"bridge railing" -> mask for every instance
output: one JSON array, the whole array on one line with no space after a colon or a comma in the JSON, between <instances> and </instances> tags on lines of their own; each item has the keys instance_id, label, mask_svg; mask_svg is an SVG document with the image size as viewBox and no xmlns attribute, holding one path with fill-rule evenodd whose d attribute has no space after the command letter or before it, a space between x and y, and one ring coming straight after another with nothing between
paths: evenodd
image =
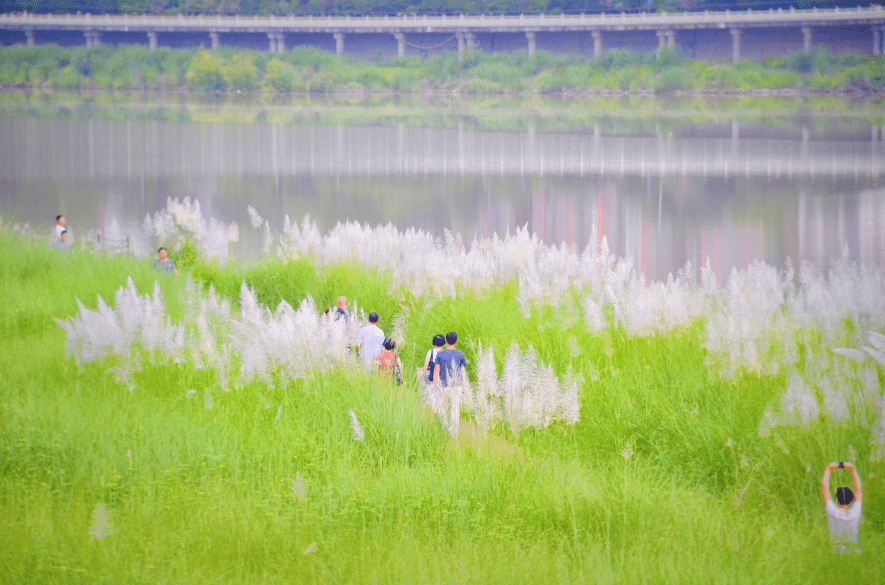
<instances>
[{"instance_id":1,"label":"bridge railing","mask_svg":"<svg viewBox=\"0 0 885 585\"><path fill-rule=\"evenodd\" d=\"M771 9L762 11L707 11L668 13L606 13L587 15L544 15L412 16L355 17L347 16L294 16L284 17L200 15L194 16L113 15L69 14L0 14L0 28L89 28L123 30L127 29L144 30L154 29L171 30L210 30L214 28L233 30L292 30L335 29L348 30L393 28L416 31L474 29L514 30L556 28L592 28L622 25L631 27L704 25L708 26L749 25L774 25L854 22L885 23L885 8L877 5L871 7L794 10Z\"/></svg>"}]
</instances>

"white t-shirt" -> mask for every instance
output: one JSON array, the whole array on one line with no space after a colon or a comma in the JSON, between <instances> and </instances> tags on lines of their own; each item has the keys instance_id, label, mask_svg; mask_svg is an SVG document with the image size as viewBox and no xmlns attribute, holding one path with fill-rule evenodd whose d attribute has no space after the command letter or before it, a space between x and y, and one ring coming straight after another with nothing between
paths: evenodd
<instances>
[{"instance_id":1,"label":"white t-shirt","mask_svg":"<svg viewBox=\"0 0 885 585\"><path fill-rule=\"evenodd\" d=\"M862 512L862 507L861 502L856 501L849 506L848 512L845 512L834 500L830 499L826 505L826 509L828 516L829 527L832 541L837 544L851 543L858 544L859 525Z\"/></svg>"},{"instance_id":2,"label":"white t-shirt","mask_svg":"<svg viewBox=\"0 0 885 585\"><path fill-rule=\"evenodd\" d=\"M370 370L374 365L374 359L382 352L382 346L385 336L383 331L375 324L371 323L361 329L358 335L357 341L363 361L364 366Z\"/></svg>"},{"instance_id":3,"label":"white t-shirt","mask_svg":"<svg viewBox=\"0 0 885 585\"><path fill-rule=\"evenodd\" d=\"M60 240L61 234L64 230L65 232L67 228L58 224L57 223L54 227L55 242L56 241Z\"/></svg>"}]
</instances>

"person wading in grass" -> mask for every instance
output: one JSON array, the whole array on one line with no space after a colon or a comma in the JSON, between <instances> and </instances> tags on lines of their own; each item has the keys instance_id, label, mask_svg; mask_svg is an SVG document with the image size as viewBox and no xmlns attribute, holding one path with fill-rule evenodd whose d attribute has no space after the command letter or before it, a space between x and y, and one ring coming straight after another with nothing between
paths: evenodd
<instances>
[{"instance_id":1,"label":"person wading in grass","mask_svg":"<svg viewBox=\"0 0 885 585\"><path fill-rule=\"evenodd\" d=\"M834 544L833 552L845 552L853 548L857 552L861 552L858 543L859 524L862 516L862 492L860 478L854 465L849 462L833 462L828 465L823 475L822 484L822 494L828 518L831 539ZM829 486L830 472L838 469L846 469L850 471L853 479L854 491L842 485L836 489L837 503L833 501Z\"/></svg>"},{"instance_id":2,"label":"person wading in grass","mask_svg":"<svg viewBox=\"0 0 885 585\"><path fill-rule=\"evenodd\" d=\"M347 309L348 301L346 297L342 295L337 300L337 308L334 314L334 320L343 319L348 322L351 316L351 312Z\"/></svg>"},{"instance_id":3,"label":"person wading in grass","mask_svg":"<svg viewBox=\"0 0 885 585\"><path fill-rule=\"evenodd\" d=\"M67 231L63 230L59 235L59 239L55 242L54 246L58 249L66 253L71 254L71 248L67 241Z\"/></svg>"},{"instance_id":4,"label":"person wading in grass","mask_svg":"<svg viewBox=\"0 0 885 585\"><path fill-rule=\"evenodd\" d=\"M426 401L432 409L435 414L438 414L440 396L437 388L435 388L433 383L435 370L436 358L438 354L442 349L445 344L445 339L443 335L437 334L432 339L432 348L428 350L421 375L425 383L427 392Z\"/></svg>"},{"instance_id":5,"label":"person wading in grass","mask_svg":"<svg viewBox=\"0 0 885 585\"><path fill-rule=\"evenodd\" d=\"M360 330L357 339L357 347L362 357L363 364L367 371L371 370L375 363L375 358L382 352L382 345L385 338L384 332L377 324L379 320L379 315L375 312L371 312L368 317L369 323Z\"/></svg>"},{"instance_id":6,"label":"person wading in grass","mask_svg":"<svg viewBox=\"0 0 885 585\"><path fill-rule=\"evenodd\" d=\"M395 351L396 345L394 341L390 338L385 338L382 345L384 349L376 358L376 362L379 370L382 374L393 379L398 385L402 385L402 374L403 368L402 363L398 355Z\"/></svg>"},{"instance_id":7,"label":"person wading in grass","mask_svg":"<svg viewBox=\"0 0 885 585\"><path fill-rule=\"evenodd\" d=\"M167 273L171 273L176 276L180 275L174 261L168 257L167 251L165 247L160 247L158 250L158 254L159 258L155 261L153 266L155 270L159 270Z\"/></svg>"},{"instance_id":8,"label":"person wading in grass","mask_svg":"<svg viewBox=\"0 0 885 585\"><path fill-rule=\"evenodd\" d=\"M448 406L449 410L449 417L447 422L448 430L453 437L457 437L460 424L460 401L464 389L469 383L466 369L467 361L463 352L455 348L458 339L457 332L450 332L446 334L446 348L438 352L435 359L433 386L435 390L442 388L441 410Z\"/></svg>"},{"instance_id":9,"label":"person wading in grass","mask_svg":"<svg viewBox=\"0 0 885 585\"><path fill-rule=\"evenodd\" d=\"M66 222L64 215L57 215L56 220L56 224L54 227L54 234L53 243L57 243L61 238L62 233L67 231L65 226Z\"/></svg>"}]
</instances>

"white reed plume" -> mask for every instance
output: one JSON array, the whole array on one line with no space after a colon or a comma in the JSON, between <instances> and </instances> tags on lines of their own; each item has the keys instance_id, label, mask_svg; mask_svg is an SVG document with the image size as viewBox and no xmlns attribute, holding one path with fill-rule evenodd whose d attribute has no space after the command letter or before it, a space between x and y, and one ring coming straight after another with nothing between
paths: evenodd
<instances>
[{"instance_id":1,"label":"white reed plume","mask_svg":"<svg viewBox=\"0 0 885 585\"><path fill-rule=\"evenodd\" d=\"M364 430L352 408L349 412L351 419L351 426L353 433L353 437L355 441L363 441L365 437Z\"/></svg>"},{"instance_id":2,"label":"white reed plume","mask_svg":"<svg viewBox=\"0 0 885 585\"><path fill-rule=\"evenodd\" d=\"M265 222L264 218L259 214L253 206L249 205L247 208L248 213L250 217L250 222L253 228L257 228L262 226Z\"/></svg>"},{"instance_id":3,"label":"white reed plume","mask_svg":"<svg viewBox=\"0 0 885 585\"><path fill-rule=\"evenodd\" d=\"M228 225L211 218L208 222L203 219L199 201L185 197L183 200L168 198L166 207L152 215L148 214L143 222L143 226L148 235L158 243L168 246L174 251L179 251L186 240L191 239L210 257L218 258L222 263L228 259L231 243L239 241L239 226L234 222Z\"/></svg>"},{"instance_id":4,"label":"white reed plume","mask_svg":"<svg viewBox=\"0 0 885 585\"><path fill-rule=\"evenodd\" d=\"M405 347L406 339L406 326L408 319L408 310L405 309L394 317L391 332L389 337L396 343L396 347L401 351Z\"/></svg>"},{"instance_id":5,"label":"white reed plume","mask_svg":"<svg viewBox=\"0 0 885 585\"><path fill-rule=\"evenodd\" d=\"M515 341L506 352L500 383L494 384L494 357L492 351L480 353L480 376L478 387L482 389L476 396L487 401L482 407L491 414L482 414L482 420L494 421L499 408L504 422L515 432L525 427L545 427L555 421L562 421L571 424L578 422L580 414L579 389L580 381L573 373L571 365L562 384L551 367L544 364L538 357L533 347L529 346L525 353L521 353L518 345ZM499 392L495 397L490 396L493 383ZM478 422L481 417L477 415Z\"/></svg>"},{"instance_id":6,"label":"white reed plume","mask_svg":"<svg viewBox=\"0 0 885 585\"><path fill-rule=\"evenodd\" d=\"M521 414L524 409L523 390L525 381L522 377L521 359L518 344L513 342L505 355L500 384L503 395L503 411L504 419L511 425L511 429L515 431L519 429L518 421L523 420Z\"/></svg>"},{"instance_id":7,"label":"white reed plume","mask_svg":"<svg viewBox=\"0 0 885 585\"><path fill-rule=\"evenodd\" d=\"M103 359L113 354L122 360L130 359L132 346L138 345L148 351L151 361L155 360L155 353L159 353L161 361L168 361L181 353L185 346L185 332L183 326L173 326L165 311L161 289L155 284L153 295L140 296L131 278L129 278L126 287L121 287L116 294L116 309L111 309L100 296L97 311L88 310L78 299L79 314L65 320L55 319L66 332L66 348L69 354L73 355L78 364ZM122 371L129 367L122 364Z\"/></svg>"},{"instance_id":8,"label":"white reed plume","mask_svg":"<svg viewBox=\"0 0 885 585\"><path fill-rule=\"evenodd\" d=\"M820 411L816 396L797 371L790 372L786 391L781 400L781 411L785 421L797 423L806 424L820 416Z\"/></svg>"},{"instance_id":9,"label":"white reed plume","mask_svg":"<svg viewBox=\"0 0 885 585\"><path fill-rule=\"evenodd\" d=\"M477 352L476 381L473 398L473 414L478 426L484 429L491 427L501 420L502 412L502 407L501 403L502 395L498 380L493 348L490 344L488 349L484 350L480 342Z\"/></svg>"},{"instance_id":10,"label":"white reed plume","mask_svg":"<svg viewBox=\"0 0 885 585\"><path fill-rule=\"evenodd\" d=\"M297 471L295 479L290 479L291 484L291 488L294 494L299 501L304 501L306 497L306 487L301 477L300 472L301 471Z\"/></svg>"},{"instance_id":11,"label":"white reed plume","mask_svg":"<svg viewBox=\"0 0 885 585\"><path fill-rule=\"evenodd\" d=\"M98 539L103 539L113 533L114 529L110 520L109 512L103 503L99 503L93 513L93 519L89 533L94 537Z\"/></svg>"}]
</instances>

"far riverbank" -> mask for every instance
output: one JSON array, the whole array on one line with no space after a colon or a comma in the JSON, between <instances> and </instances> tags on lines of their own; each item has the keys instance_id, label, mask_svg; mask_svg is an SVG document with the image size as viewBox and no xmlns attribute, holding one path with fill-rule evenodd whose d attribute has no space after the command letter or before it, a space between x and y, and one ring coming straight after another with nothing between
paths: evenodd
<instances>
[{"instance_id":1,"label":"far riverbank","mask_svg":"<svg viewBox=\"0 0 885 585\"><path fill-rule=\"evenodd\" d=\"M421 58L416 56L362 60L301 46L280 54L223 47L212 53L204 49L149 48L135 45L62 48L56 45L0 47L0 87L51 90L115 90L256 93L271 95L309 94L342 95L422 95L455 96L495 95L588 97L630 95L736 95L773 96L822 95L861 96L880 101L885 94L885 58L851 54L832 55L822 48L762 61L708 62L689 59L677 49L646 53L611 48L595 59L539 51L530 57L527 53L495 53L469 52L460 57L454 53Z\"/></svg>"}]
</instances>

